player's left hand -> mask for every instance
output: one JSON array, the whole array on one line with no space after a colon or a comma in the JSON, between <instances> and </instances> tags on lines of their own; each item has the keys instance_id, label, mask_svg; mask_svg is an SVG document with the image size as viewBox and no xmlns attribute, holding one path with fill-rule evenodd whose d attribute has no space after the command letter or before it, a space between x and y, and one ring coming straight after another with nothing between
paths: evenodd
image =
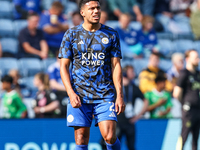
<instances>
[{"instance_id":1,"label":"player's left hand","mask_svg":"<svg viewBox=\"0 0 200 150\"><path fill-rule=\"evenodd\" d=\"M125 108L125 104L123 98L119 97L121 98L117 98L115 104L115 110L117 113L118 116L119 114L124 112Z\"/></svg>"}]
</instances>

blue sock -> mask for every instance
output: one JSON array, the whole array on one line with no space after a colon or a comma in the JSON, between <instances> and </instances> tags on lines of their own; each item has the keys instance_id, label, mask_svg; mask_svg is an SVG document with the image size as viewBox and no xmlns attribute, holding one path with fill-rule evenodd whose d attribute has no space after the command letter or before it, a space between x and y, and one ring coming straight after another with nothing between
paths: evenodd
<instances>
[{"instance_id":1,"label":"blue sock","mask_svg":"<svg viewBox=\"0 0 200 150\"><path fill-rule=\"evenodd\" d=\"M88 145L76 145L75 150L88 150Z\"/></svg>"},{"instance_id":2,"label":"blue sock","mask_svg":"<svg viewBox=\"0 0 200 150\"><path fill-rule=\"evenodd\" d=\"M107 150L121 150L121 147L119 139L117 138L114 144L110 144L106 143Z\"/></svg>"}]
</instances>

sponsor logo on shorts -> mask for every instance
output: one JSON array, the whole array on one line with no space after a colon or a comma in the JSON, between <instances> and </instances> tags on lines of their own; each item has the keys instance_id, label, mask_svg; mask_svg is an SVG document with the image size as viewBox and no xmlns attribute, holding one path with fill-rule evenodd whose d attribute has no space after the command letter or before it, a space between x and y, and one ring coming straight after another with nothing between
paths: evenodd
<instances>
[{"instance_id":1,"label":"sponsor logo on shorts","mask_svg":"<svg viewBox=\"0 0 200 150\"><path fill-rule=\"evenodd\" d=\"M72 121L73 123L74 117L74 116L70 114L69 116L68 114L67 121L71 123Z\"/></svg>"},{"instance_id":2,"label":"sponsor logo on shorts","mask_svg":"<svg viewBox=\"0 0 200 150\"><path fill-rule=\"evenodd\" d=\"M113 112L108 116L111 117L116 117L115 113Z\"/></svg>"}]
</instances>

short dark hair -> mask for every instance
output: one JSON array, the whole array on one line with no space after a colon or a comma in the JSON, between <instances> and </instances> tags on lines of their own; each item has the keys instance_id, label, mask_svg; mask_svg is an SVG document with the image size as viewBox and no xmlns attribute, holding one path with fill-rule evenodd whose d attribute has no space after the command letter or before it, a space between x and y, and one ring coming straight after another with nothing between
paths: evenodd
<instances>
[{"instance_id":1,"label":"short dark hair","mask_svg":"<svg viewBox=\"0 0 200 150\"><path fill-rule=\"evenodd\" d=\"M11 84L13 83L13 79L10 75L6 75L2 77L4 78L1 79L1 82L7 82Z\"/></svg>"},{"instance_id":2,"label":"short dark hair","mask_svg":"<svg viewBox=\"0 0 200 150\"><path fill-rule=\"evenodd\" d=\"M155 81L155 83L162 82L166 81L167 79L164 73L160 73L156 76Z\"/></svg>"},{"instance_id":3,"label":"short dark hair","mask_svg":"<svg viewBox=\"0 0 200 150\"><path fill-rule=\"evenodd\" d=\"M79 5L79 7L80 11L82 7L87 3L91 1L95 1L99 2L99 0L80 0Z\"/></svg>"},{"instance_id":4,"label":"short dark hair","mask_svg":"<svg viewBox=\"0 0 200 150\"><path fill-rule=\"evenodd\" d=\"M27 17L27 19L28 19L34 16L39 17L39 16L40 15L35 12L31 12L33 13L29 13Z\"/></svg>"},{"instance_id":5,"label":"short dark hair","mask_svg":"<svg viewBox=\"0 0 200 150\"><path fill-rule=\"evenodd\" d=\"M58 8L59 9L63 9L64 7L61 2L57 1L54 1L51 6L52 7Z\"/></svg>"},{"instance_id":6,"label":"short dark hair","mask_svg":"<svg viewBox=\"0 0 200 150\"><path fill-rule=\"evenodd\" d=\"M161 53L159 52L151 52L151 55L154 55L158 57L161 57Z\"/></svg>"},{"instance_id":7,"label":"short dark hair","mask_svg":"<svg viewBox=\"0 0 200 150\"><path fill-rule=\"evenodd\" d=\"M185 58L188 58L190 54L192 51L197 52L195 49L189 49L191 50L187 50L185 53Z\"/></svg>"}]
</instances>

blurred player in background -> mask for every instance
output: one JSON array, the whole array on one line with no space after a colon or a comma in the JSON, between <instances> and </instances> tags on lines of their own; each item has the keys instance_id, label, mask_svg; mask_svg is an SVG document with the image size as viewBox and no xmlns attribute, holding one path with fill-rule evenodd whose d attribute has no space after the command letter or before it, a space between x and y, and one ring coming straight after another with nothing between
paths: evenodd
<instances>
[{"instance_id":1,"label":"blurred player in background","mask_svg":"<svg viewBox=\"0 0 200 150\"><path fill-rule=\"evenodd\" d=\"M122 80L122 73L120 61L121 55L119 37L116 31L111 28L99 23L101 12L100 4L98 0L80 0L80 12L84 19L84 23L68 30L65 34L62 41L59 56L57 57L61 58L61 66L60 71L63 82L70 99L67 110L67 126L74 127L76 146L75 150L87 150L89 141L90 127L92 122L93 114L96 120L95 125L98 125L101 133L106 143L108 150L120 150L120 142L116 135L116 128L117 114L123 113L125 106L123 99ZM69 74L69 69L70 61L72 61L72 75Z\"/></svg>"},{"instance_id":2,"label":"blurred player in background","mask_svg":"<svg viewBox=\"0 0 200 150\"><path fill-rule=\"evenodd\" d=\"M2 83L2 89L5 90L6 93L4 94L2 98L3 112L3 118L9 119L12 118L18 119L21 118L25 118L27 113L27 111L26 107L22 101L22 100L20 96L16 91L12 89L13 78L10 76L9 75L5 75L2 79L1 81Z\"/></svg>"},{"instance_id":3,"label":"blurred player in background","mask_svg":"<svg viewBox=\"0 0 200 150\"><path fill-rule=\"evenodd\" d=\"M171 98L171 94L165 90L166 78L164 74L158 74L156 78L155 77L155 82L156 86L153 90L145 93L145 97L149 102L148 112L149 110L150 112L150 117L155 119L162 118L172 118L172 114L170 113L172 106Z\"/></svg>"},{"instance_id":4,"label":"blurred player in background","mask_svg":"<svg viewBox=\"0 0 200 150\"><path fill-rule=\"evenodd\" d=\"M200 99L199 95L200 85L200 76L199 71L196 70L198 66L199 60L198 52L194 50L187 50L185 54L186 64L186 68L180 72L180 75L178 79L177 84L174 89L173 96L177 99L181 101L182 105L182 126L181 135L178 140L176 148L176 150L183 150L184 146L185 143L190 132L192 133L192 150L197 150L198 141L200 125Z\"/></svg>"}]
</instances>

